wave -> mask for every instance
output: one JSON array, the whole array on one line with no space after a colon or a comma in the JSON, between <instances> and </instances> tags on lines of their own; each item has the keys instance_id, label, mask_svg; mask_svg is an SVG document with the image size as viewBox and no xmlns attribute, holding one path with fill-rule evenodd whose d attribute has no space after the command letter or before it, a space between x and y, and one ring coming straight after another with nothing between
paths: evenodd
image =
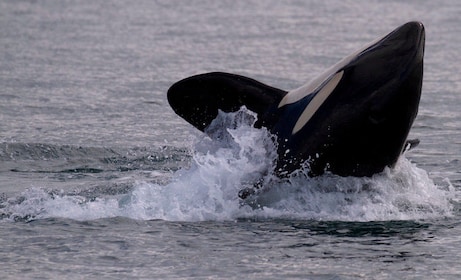
<instances>
[{"instance_id":1,"label":"wave","mask_svg":"<svg viewBox=\"0 0 461 280\"><path fill-rule=\"evenodd\" d=\"M181 167L179 163L187 161L190 157L188 149L180 149L168 146L152 148L142 147L137 147L128 149L124 148L90 147L86 147L66 145L58 145L38 143L0 143L0 162L4 163L0 171L25 172L48 173L99 173L109 171L154 170L162 169L175 170Z\"/></svg>"},{"instance_id":2,"label":"wave","mask_svg":"<svg viewBox=\"0 0 461 280\"><path fill-rule=\"evenodd\" d=\"M110 192L103 188L80 191L61 191L42 188L31 188L14 197L3 197L0 201L0 214L4 220L28 220L59 217L80 220L121 217L143 220L161 219L171 221L225 221L241 219L289 219L335 221L374 221L431 219L453 215L455 191L449 181L443 185L436 185L426 172L402 156L396 166L370 178L342 177L329 174L313 178L307 177L307 168L302 168L288 178L280 179L272 175L273 164L276 157L276 147L268 130L252 128L256 117L249 111L243 109L236 113L225 114L221 112L208 131L209 136L204 135L195 142L189 164L173 172L165 184L154 183L140 179L131 185L114 188ZM263 185L257 194L242 201L238 196L239 191L256 183ZM64 148L64 151L49 153L60 158L69 153L79 153L73 148ZM115 152L103 149L102 159L111 159ZM177 157L167 164L179 164L185 157ZM43 156L33 153L25 153L22 158ZM160 158L169 153L160 152ZM175 151L175 155L186 155ZM152 164L156 169L163 168Z\"/></svg>"}]
</instances>

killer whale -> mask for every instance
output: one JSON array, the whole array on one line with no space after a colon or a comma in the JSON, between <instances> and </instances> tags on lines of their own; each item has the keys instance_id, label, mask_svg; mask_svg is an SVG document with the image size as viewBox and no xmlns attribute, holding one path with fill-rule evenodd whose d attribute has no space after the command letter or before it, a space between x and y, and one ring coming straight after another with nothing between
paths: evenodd
<instances>
[{"instance_id":1,"label":"killer whale","mask_svg":"<svg viewBox=\"0 0 461 280\"><path fill-rule=\"evenodd\" d=\"M246 77L234 74L217 72L196 75L174 83L167 92L168 101L175 113L200 130L205 132L207 127L218 114L218 109L227 112L235 112L243 106L256 113L258 119L254 127L265 127L276 136L278 157L275 170L277 175L283 177L293 172L306 162L310 165L310 176L322 175L325 171L342 176L370 176L383 171L385 167L393 167L405 148L416 145L419 141L407 139L410 129L417 114L422 89L425 34L423 23L418 22L408 22L363 47L341 60L315 79L296 89L287 91L275 88Z\"/></svg>"}]
</instances>

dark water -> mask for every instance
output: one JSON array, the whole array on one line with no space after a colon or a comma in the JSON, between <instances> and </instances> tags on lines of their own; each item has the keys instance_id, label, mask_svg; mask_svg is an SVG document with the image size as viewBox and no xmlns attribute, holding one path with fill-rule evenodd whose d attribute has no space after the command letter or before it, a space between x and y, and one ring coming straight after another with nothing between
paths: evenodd
<instances>
[{"instance_id":1,"label":"dark water","mask_svg":"<svg viewBox=\"0 0 461 280\"><path fill-rule=\"evenodd\" d=\"M460 189L461 185L461 111L461 70L458 62L461 52L461 5L456 1L305 1L205 1L1 1L0 6L0 256L2 279L149 278L199 278L404 279L458 279L461 275ZM296 88L359 47L409 20L421 20L426 26L425 76L420 110L410 136L421 139L421 145L401 158L396 168L370 178L341 178L329 176L313 179L298 177L275 183L251 203L242 205L236 195L239 189L251 183L271 160L267 133L243 123L222 143L211 142L174 114L166 100L166 91L173 82L194 74L211 71L224 71L242 74L283 89Z\"/></svg>"}]
</instances>

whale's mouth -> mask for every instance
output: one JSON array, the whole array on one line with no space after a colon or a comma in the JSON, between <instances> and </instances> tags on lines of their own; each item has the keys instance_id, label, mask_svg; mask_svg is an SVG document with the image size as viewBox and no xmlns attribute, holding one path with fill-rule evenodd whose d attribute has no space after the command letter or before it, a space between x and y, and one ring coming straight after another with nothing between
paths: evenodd
<instances>
[{"instance_id":1,"label":"whale's mouth","mask_svg":"<svg viewBox=\"0 0 461 280\"><path fill-rule=\"evenodd\" d=\"M370 52L383 47L394 48L393 52L401 52L403 53L411 51L416 51L418 54L423 54L419 51L424 51L425 37L425 30L424 25L420 22L415 21L413 22L409 22L397 28L391 32L387 35L371 43L369 47L365 48L358 56L362 54ZM421 60L422 56L420 55L419 57Z\"/></svg>"}]
</instances>

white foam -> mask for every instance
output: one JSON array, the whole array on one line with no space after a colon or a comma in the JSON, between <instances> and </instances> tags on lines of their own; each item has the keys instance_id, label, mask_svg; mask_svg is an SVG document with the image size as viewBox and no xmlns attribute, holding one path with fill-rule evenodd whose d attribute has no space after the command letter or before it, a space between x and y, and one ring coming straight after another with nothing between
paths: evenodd
<instances>
[{"instance_id":1,"label":"white foam","mask_svg":"<svg viewBox=\"0 0 461 280\"><path fill-rule=\"evenodd\" d=\"M12 217L29 217L34 219L54 217L88 220L120 216L142 220L159 219L175 221L212 221L234 220L240 218L279 218L286 219L359 221L428 219L452 215L454 188L449 184L445 186L436 186L427 173L402 156L395 168L369 178L340 177L329 174L314 178L305 177L306 169L301 169L289 179L280 180L269 175L265 176L265 185L259 195L249 199L246 204L242 204L238 197L238 191L245 187L251 186L264 175L271 172L276 155L276 149L267 130L252 128L256 117L250 112L244 109L235 114L221 114L208 131L213 139L204 135L195 146L191 166L174 173L168 184L162 185L139 181L128 194L101 196L90 200L82 196L68 193L52 193L42 188L29 189L18 197L9 199L2 211Z\"/></svg>"}]
</instances>

